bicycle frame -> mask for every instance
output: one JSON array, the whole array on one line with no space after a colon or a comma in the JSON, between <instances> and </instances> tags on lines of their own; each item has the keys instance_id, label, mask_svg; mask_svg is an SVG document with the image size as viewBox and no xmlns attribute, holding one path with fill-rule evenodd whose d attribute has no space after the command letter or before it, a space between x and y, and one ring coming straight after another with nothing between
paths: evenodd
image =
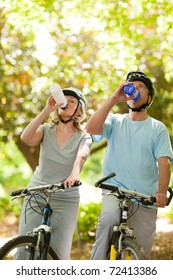
<instances>
[{"instance_id":1,"label":"bicycle frame","mask_svg":"<svg viewBox=\"0 0 173 280\"><path fill-rule=\"evenodd\" d=\"M52 210L50 206L51 193L50 192L44 191L47 197L47 200L46 205L43 210L43 215L42 222L40 226L36 228L34 228L33 233L37 235L38 235L37 243L36 245L36 249L38 252L42 252L42 254L40 256L41 259L46 259L49 247L51 236L52 231L52 227L50 225L50 217L52 213Z\"/></svg>"},{"instance_id":2,"label":"bicycle frame","mask_svg":"<svg viewBox=\"0 0 173 280\"><path fill-rule=\"evenodd\" d=\"M112 177L116 175L115 173L111 173L111 174L107 176L96 182L95 186L104 189L111 191L108 195L113 195L120 199L121 203L120 211L120 220L119 224L113 227L113 232L112 237L110 242L110 246L108 254L110 260L114 260L118 259L119 255L121 256L123 249L123 242L126 250L126 245L128 248L126 252L126 260L130 260L133 259L133 255L140 259L146 258L144 252L142 248L135 238L133 234L134 230L127 225L128 216L129 200L134 199L142 204L147 205L154 205L156 201L155 197L139 193L133 190L128 190L117 187L111 185L103 184L103 182ZM171 188L168 188L169 196L167 202L168 206L173 196L173 192Z\"/></svg>"},{"instance_id":3,"label":"bicycle frame","mask_svg":"<svg viewBox=\"0 0 173 280\"><path fill-rule=\"evenodd\" d=\"M16 259L21 259L19 258L26 259L35 260L35 259L39 260L43 260L50 259L59 260L59 258L51 246L49 246L51 237L52 229L50 225L50 217L53 211L50 206L51 194L52 192L56 192L65 189L64 183L60 183L58 184L51 184L34 187L30 189L23 189L15 191L10 194L14 199L21 197L30 196L27 203L31 204L33 196L34 197L41 192L45 194L46 198L43 198L45 205L42 210L42 204L39 204L39 201L35 200L38 204L39 208L41 212L36 211L37 213L42 215L42 221L40 225L24 235L19 236L10 240L6 243L0 248L0 259ZM81 185L81 182L76 182L73 187ZM34 211L34 207L30 205Z\"/></svg>"},{"instance_id":4,"label":"bicycle frame","mask_svg":"<svg viewBox=\"0 0 173 280\"><path fill-rule=\"evenodd\" d=\"M122 250L122 240L124 236L128 236L133 237L133 234L134 230L127 225L128 213L128 200L126 199L125 198L122 202L121 210L120 215L120 221L119 225L115 225L113 228L113 233L111 241L110 250L110 260L116 260L118 255ZM115 246L116 243L116 248Z\"/></svg>"}]
</instances>

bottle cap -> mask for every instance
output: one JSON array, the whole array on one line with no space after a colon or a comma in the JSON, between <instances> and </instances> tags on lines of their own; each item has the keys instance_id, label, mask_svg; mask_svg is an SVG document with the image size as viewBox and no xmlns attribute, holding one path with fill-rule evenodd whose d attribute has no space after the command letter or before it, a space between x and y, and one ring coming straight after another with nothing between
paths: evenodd
<instances>
[{"instance_id":1,"label":"bottle cap","mask_svg":"<svg viewBox=\"0 0 173 280\"><path fill-rule=\"evenodd\" d=\"M129 95L133 95L135 91L135 88L133 84L129 84L125 86L124 87L124 92Z\"/></svg>"},{"instance_id":2,"label":"bottle cap","mask_svg":"<svg viewBox=\"0 0 173 280\"><path fill-rule=\"evenodd\" d=\"M135 101L139 99L140 97L140 93L135 87L133 84L129 84L125 86L124 85L124 90L125 94L129 95L130 96L134 95L133 101L134 100Z\"/></svg>"}]
</instances>

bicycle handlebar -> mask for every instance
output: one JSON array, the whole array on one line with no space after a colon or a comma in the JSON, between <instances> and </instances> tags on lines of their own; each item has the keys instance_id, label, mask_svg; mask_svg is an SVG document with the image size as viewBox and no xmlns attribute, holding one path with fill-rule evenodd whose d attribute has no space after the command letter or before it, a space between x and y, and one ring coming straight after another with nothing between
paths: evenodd
<instances>
[{"instance_id":1,"label":"bicycle handlebar","mask_svg":"<svg viewBox=\"0 0 173 280\"><path fill-rule=\"evenodd\" d=\"M116 193L117 197L121 199L122 198L128 197L135 198L140 198L140 202L144 205L153 205L156 201L156 197L154 196L150 196L145 194L139 193L134 190L129 190L120 188L115 186L104 184L102 184L103 182L112 177L116 176L115 172L108 175L109 176L104 177L95 183L95 187L98 187L106 190L110 190L112 193ZM169 205L172 199L173 195L173 190L169 187L168 189L169 195L167 198L167 206Z\"/></svg>"},{"instance_id":2,"label":"bicycle handlebar","mask_svg":"<svg viewBox=\"0 0 173 280\"><path fill-rule=\"evenodd\" d=\"M56 191L57 189L62 190L67 188L69 187L65 187L63 182L62 182L58 184L50 184L37 186L29 189L22 189L11 192L10 195L11 196L15 197L16 196L22 196L29 195L31 192L36 191L41 191L46 190L46 189L51 191L51 190L55 189ZM83 183L81 182L77 182L71 187L76 187L81 185Z\"/></svg>"},{"instance_id":3,"label":"bicycle handlebar","mask_svg":"<svg viewBox=\"0 0 173 280\"><path fill-rule=\"evenodd\" d=\"M99 187L99 185L100 185L105 181L108 179L112 178L112 177L116 176L116 173L114 172L104 177L95 183L95 187Z\"/></svg>"}]
</instances>

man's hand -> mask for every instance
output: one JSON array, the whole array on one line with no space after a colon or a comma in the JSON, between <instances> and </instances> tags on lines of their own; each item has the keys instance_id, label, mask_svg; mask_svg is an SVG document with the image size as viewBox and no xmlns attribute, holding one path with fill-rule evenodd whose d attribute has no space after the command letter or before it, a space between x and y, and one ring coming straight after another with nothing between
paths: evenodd
<instances>
[{"instance_id":1,"label":"man's hand","mask_svg":"<svg viewBox=\"0 0 173 280\"><path fill-rule=\"evenodd\" d=\"M166 206L167 202L167 198L165 194L161 193L157 193L156 196L156 205L161 208L164 208Z\"/></svg>"}]
</instances>

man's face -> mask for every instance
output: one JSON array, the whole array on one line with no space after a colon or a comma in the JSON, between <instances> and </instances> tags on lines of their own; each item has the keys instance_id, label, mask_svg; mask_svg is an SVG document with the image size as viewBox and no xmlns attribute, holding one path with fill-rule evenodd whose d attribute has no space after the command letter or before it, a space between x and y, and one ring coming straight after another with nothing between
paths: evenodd
<instances>
[{"instance_id":1,"label":"man's face","mask_svg":"<svg viewBox=\"0 0 173 280\"><path fill-rule=\"evenodd\" d=\"M134 81L132 82L131 82L140 93L140 98L138 100L134 101L135 100L130 100L127 102L130 107L131 107L131 106L135 108L136 106L136 108L147 102L147 101L150 102L151 97L150 97L148 88L147 87L142 81ZM149 97L149 101L148 99Z\"/></svg>"}]
</instances>

